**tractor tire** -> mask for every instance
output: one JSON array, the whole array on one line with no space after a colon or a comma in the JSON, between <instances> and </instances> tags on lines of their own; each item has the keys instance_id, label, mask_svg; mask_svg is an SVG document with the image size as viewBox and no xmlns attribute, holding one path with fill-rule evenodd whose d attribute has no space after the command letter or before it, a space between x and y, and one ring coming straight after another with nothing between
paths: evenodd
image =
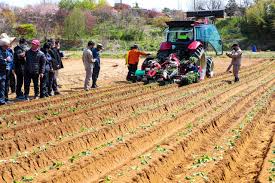
<instances>
[{"instance_id":1,"label":"tractor tire","mask_svg":"<svg viewBox=\"0 0 275 183\"><path fill-rule=\"evenodd\" d=\"M206 71L206 75L208 78L212 78L214 75L214 63L212 57L207 57L207 64Z\"/></svg>"}]
</instances>

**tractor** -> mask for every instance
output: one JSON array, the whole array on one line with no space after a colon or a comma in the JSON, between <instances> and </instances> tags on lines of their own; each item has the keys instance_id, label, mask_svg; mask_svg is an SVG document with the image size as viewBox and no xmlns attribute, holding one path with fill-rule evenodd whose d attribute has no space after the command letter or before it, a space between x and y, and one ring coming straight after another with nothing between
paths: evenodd
<instances>
[{"instance_id":1,"label":"tractor","mask_svg":"<svg viewBox=\"0 0 275 183\"><path fill-rule=\"evenodd\" d=\"M212 58L206 54L210 50L214 51L216 55L223 55L223 50L222 41L218 31L214 24L215 19L224 17L224 10L214 10L212 11L203 11L187 12L187 20L183 21L171 21L166 23L168 27L165 31L166 36L165 38L165 42L161 43L158 53L156 58L147 58L142 65L143 72L137 70L137 77L141 78L146 85L150 80L157 81L162 85L168 82L168 83L175 82L180 85L185 85L202 80L206 77L213 77L214 73L214 63ZM179 66L175 67L175 62L179 62ZM173 67L169 66L170 62ZM140 73L144 74L141 77Z\"/></svg>"}]
</instances>

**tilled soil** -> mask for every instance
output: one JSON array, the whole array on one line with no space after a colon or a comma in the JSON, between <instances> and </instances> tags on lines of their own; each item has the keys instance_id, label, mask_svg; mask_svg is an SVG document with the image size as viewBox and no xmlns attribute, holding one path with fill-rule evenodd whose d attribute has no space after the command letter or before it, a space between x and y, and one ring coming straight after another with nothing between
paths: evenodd
<instances>
[{"instance_id":1,"label":"tilled soil","mask_svg":"<svg viewBox=\"0 0 275 183\"><path fill-rule=\"evenodd\" d=\"M130 84L120 84L86 92L80 91L66 95L20 103L0 108L1 117L0 122L0 169L1 173L0 182L49 182L53 183L78 182L192 182L274 182L274 136L275 132L274 105L275 78L274 73L275 65L274 60L267 60L241 69L240 75L241 81L237 83L231 82L233 74L225 73L219 73L214 78L203 81L199 83L183 87L172 84L161 87L156 84L144 85L140 83Z\"/></svg>"}]
</instances>

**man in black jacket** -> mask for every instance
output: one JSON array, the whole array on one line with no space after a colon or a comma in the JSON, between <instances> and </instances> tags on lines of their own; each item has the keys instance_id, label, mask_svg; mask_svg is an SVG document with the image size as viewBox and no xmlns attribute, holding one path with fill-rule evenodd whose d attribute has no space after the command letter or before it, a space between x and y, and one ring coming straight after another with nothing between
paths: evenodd
<instances>
[{"instance_id":1,"label":"man in black jacket","mask_svg":"<svg viewBox=\"0 0 275 183\"><path fill-rule=\"evenodd\" d=\"M54 72L52 73L50 73L49 78L50 83L52 87L53 92L54 90L54 95L59 95L60 93L58 89L57 76L56 74L59 69L61 68L60 62L61 58L60 60L60 56L59 54L55 48L55 44L54 40L48 40L48 42L51 46L50 51L49 49L49 53L52 58L52 64ZM50 90L50 94L51 96L51 92Z\"/></svg>"},{"instance_id":2,"label":"man in black jacket","mask_svg":"<svg viewBox=\"0 0 275 183\"><path fill-rule=\"evenodd\" d=\"M26 63L24 69L25 70L24 75L24 81L25 99L28 100L29 100L29 93L31 80L33 80L34 85L35 99L37 99L39 95L39 78L43 78L43 73L45 72L45 68L46 58L44 54L44 53L39 50L40 44L39 40L33 40L31 49L26 52Z\"/></svg>"},{"instance_id":3,"label":"man in black jacket","mask_svg":"<svg viewBox=\"0 0 275 183\"><path fill-rule=\"evenodd\" d=\"M28 46L27 45L27 41L23 38L22 37L19 41L19 45L17 45L14 49L14 66L16 77L16 98L19 99L24 99L24 94L23 96L22 88L24 80L24 66L26 61L25 54L27 50L29 50Z\"/></svg>"}]
</instances>

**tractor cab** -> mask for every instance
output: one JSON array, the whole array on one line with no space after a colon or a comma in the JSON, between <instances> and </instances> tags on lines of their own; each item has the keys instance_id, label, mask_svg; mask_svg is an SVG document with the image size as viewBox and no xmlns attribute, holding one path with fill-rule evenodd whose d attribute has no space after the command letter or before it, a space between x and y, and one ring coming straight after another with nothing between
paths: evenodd
<instances>
[{"instance_id":1,"label":"tractor cab","mask_svg":"<svg viewBox=\"0 0 275 183\"><path fill-rule=\"evenodd\" d=\"M223 50L222 41L218 31L214 24L215 18L224 18L224 10L216 10L214 11L207 11L187 12L187 16L191 20L179 21L171 21L166 23L168 27L165 32L166 36L165 37L165 42L161 43L160 51L166 51L162 49L165 48L167 51L169 45L170 52L178 53L178 56L182 59L189 56L194 52L201 47L205 50L209 50L208 49L210 45L217 55L223 55Z\"/></svg>"}]
</instances>

